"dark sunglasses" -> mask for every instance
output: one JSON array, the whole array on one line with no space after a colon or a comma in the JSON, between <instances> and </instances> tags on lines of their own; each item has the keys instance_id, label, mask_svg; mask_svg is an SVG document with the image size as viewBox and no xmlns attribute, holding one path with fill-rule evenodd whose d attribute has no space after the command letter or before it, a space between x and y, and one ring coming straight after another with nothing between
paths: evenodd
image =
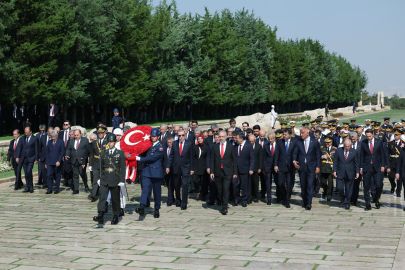
<instances>
[{"instance_id":1,"label":"dark sunglasses","mask_svg":"<svg viewBox=\"0 0 405 270\"><path fill-rule=\"evenodd\" d=\"M178 137L185 137L185 135L178 135Z\"/></svg>"}]
</instances>

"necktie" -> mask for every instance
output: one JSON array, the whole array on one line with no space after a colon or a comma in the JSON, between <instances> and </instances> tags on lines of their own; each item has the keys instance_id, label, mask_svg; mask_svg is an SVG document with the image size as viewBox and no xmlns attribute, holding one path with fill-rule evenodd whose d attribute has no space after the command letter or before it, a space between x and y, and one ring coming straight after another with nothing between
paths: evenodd
<instances>
[{"instance_id":1,"label":"necktie","mask_svg":"<svg viewBox=\"0 0 405 270\"><path fill-rule=\"evenodd\" d=\"M29 141L29 137L27 137L26 139L26 143L27 145Z\"/></svg>"},{"instance_id":2,"label":"necktie","mask_svg":"<svg viewBox=\"0 0 405 270\"><path fill-rule=\"evenodd\" d=\"M53 111L53 105L51 111L51 116L54 116Z\"/></svg>"},{"instance_id":3,"label":"necktie","mask_svg":"<svg viewBox=\"0 0 405 270\"><path fill-rule=\"evenodd\" d=\"M273 157L274 155L274 145L275 144L271 143L271 153Z\"/></svg>"},{"instance_id":4,"label":"necktie","mask_svg":"<svg viewBox=\"0 0 405 270\"><path fill-rule=\"evenodd\" d=\"M167 156L169 159L170 153L170 148L168 148L167 151Z\"/></svg>"},{"instance_id":5,"label":"necktie","mask_svg":"<svg viewBox=\"0 0 405 270\"><path fill-rule=\"evenodd\" d=\"M161 138L161 142L163 142L164 136L164 134L162 134Z\"/></svg>"},{"instance_id":6,"label":"necktie","mask_svg":"<svg viewBox=\"0 0 405 270\"><path fill-rule=\"evenodd\" d=\"M223 164L222 161L224 154L224 145L222 142L221 147L221 168L223 168Z\"/></svg>"},{"instance_id":7,"label":"necktie","mask_svg":"<svg viewBox=\"0 0 405 270\"><path fill-rule=\"evenodd\" d=\"M345 161L347 161L347 153L349 152L345 151Z\"/></svg>"},{"instance_id":8,"label":"necktie","mask_svg":"<svg viewBox=\"0 0 405 270\"><path fill-rule=\"evenodd\" d=\"M67 143L67 133L69 132L65 131L65 138L64 143L66 149Z\"/></svg>"},{"instance_id":9,"label":"necktie","mask_svg":"<svg viewBox=\"0 0 405 270\"><path fill-rule=\"evenodd\" d=\"M374 142L370 141L370 151L373 156L373 143ZM373 164L373 159L371 159L371 163Z\"/></svg>"},{"instance_id":10,"label":"necktie","mask_svg":"<svg viewBox=\"0 0 405 270\"><path fill-rule=\"evenodd\" d=\"M260 143L263 149L263 141L260 141Z\"/></svg>"},{"instance_id":11,"label":"necktie","mask_svg":"<svg viewBox=\"0 0 405 270\"><path fill-rule=\"evenodd\" d=\"M16 108L13 112L13 118L16 118Z\"/></svg>"},{"instance_id":12,"label":"necktie","mask_svg":"<svg viewBox=\"0 0 405 270\"><path fill-rule=\"evenodd\" d=\"M358 141L360 142L361 138L360 136Z\"/></svg>"},{"instance_id":13,"label":"necktie","mask_svg":"<svg viewBox=\"0 0 405 270\"><path fill-rule=\"evenodd\" d=\"M76 141L76 144L75 149L77 150L79 145L79 141Z\"/></svg>"},{"instance_id":14,"label":"necktie","mask_svg":"<svg viewBox=\"0 0 405 270\"><path fill-rule=\"evenodd\" d=\"M241 145L239 145L239 153L238 153L240 157L241 153Z\"/></svg>"},{"instance_id":15,"label":"necktie","mask_svg":"<svg viewBox=\"0 0 405 270\"><path fill-rule=\"evenodd\" d=\"M305 146L304 144L306 154L307 152L307 140L305 140Z\"/></svg>"},{"instance_id":16,"label":"necktie","mask_svg":"<svg viewBox=\"0 0 405 270\"><path fill-rule=\"evenodd\" d=\"M16 148L17 144L17 140L15 140L14 147L14 153L15 153ZM14 158L15 158L15 154L14 154Z\"/></svg>"},{"instance_id":17,"label":"necktie","mask_svg":"<svg viewBox=\"0 0 405 270\"><path fill-rule=\"evenodd\" d=\"M182 154L183 142L180 142L180 146L179 153L181 157Z\"/></svg>"},{"instance_id":18,"label":"necktie","mask_svg":"<svg viewBox=\"0 0 405 270\"><path fill-rule=\"evenodd\" d=\"M288 147L289 141L287 139L286 148L286 153L288 153L289 145Z\"/></svg>"},{"instance_id":19,"label":"necktie","mask_svg":"<svg viewBox=\"0 0 405 270\"><path fill-rule=\"evenodd\" d=\"M46 147L49 140L49 138L47 138L46 141Z\"/></svg>"},{"instance_id":20,"label":"necktie","mask_svg":"<svg viewBox=\"0 0 405 270\"><path fill-rule=\"evenodd\" d=\"M53 141L53 146L55 146L55 141Z\"/></svg>"},{"instance_id":21,"label":"necktie","mask_svg":"<svg viewBox=\"0 0 405 270\"><path fill-rule=\"evenodd\" d=\"M196 138L195 143L197 146L198 144L198 140Z\"/></svg>"}]
</instances>

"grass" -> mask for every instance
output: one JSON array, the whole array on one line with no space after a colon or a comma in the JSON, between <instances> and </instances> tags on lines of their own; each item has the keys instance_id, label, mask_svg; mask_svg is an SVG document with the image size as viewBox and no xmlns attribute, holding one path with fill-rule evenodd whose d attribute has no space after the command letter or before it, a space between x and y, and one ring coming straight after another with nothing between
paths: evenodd
<instances>
[{"instance_id":1,"label":"grass","mask_svg":"<svg viewBox=\"0 0 405 270\"><path fill-rule=\"evenodd\" d=\"M384 122L384 117L391 117L390 124L392 125L393 122L402 121L400 120L405 118L405 110L392 110L388 111L384 111L362 116L358 115L349 119L355 119L357 120L356 124L360 125L364 125L366 119L369 119L373 121L379 121L382 125Z\"/></svg>"},{"instance_id":2,"label":"grass","mask_svg":"<svg viewBox=\"0 0 405 270\"><path fill-rule=\"evenodd\" d=\"M11 177L15 176L14 174L14 170L10 170L12 171L2 172L0 174L0 179L8 178ZM33 170L33 174L34 173L38 171L38 165L36 164L34 164ZM22 172L21 170L22 175L24 175L24 171L22 168Z\"/></svg>"}]
</instances>

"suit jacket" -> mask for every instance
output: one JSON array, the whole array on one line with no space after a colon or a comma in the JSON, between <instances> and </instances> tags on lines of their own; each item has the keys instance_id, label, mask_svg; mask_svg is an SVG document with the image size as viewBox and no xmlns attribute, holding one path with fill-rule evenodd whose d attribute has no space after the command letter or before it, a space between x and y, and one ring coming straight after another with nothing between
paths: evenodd
<instances>
[{"instance_id":1,"label":"suit jacket","mask_svg":"<svg viewBox=\"0 0 405 270\"><path fill-rule=\"evenodd\" d=\"M270 143L271 142L267 141L263 148L263 169L266 174L271 174L272 171L274 167L274 161L276 152L276 148L278 143L274 146L274 155L272 155L270 148Z\"/></svg>"},{"instance_id":2,"label":"suit jacket","mask_svg":"<svg viewBox=\"0 0 405 270\"><path fill-rule=\"evenodd\" d=\"M58 106L56 105L54 105L54 109L53 112L55 119L58 119ZM49 105L47 108L47 115L48 119L50 116L51 108Z\"/></svg>"},{"instance_id":3,"label":"suit jacket","mask_svg":"<svg viewBox=\"0 0 405 270\"><path fill-rule=\"evenodd\" d=\"M405 147L401 149L400 156L401 157L397 158L396 174L398 174L400 175L400 179L403 179L405 176Z\"/></svg>"},{"instance_id":4,"label":"suit jacket","mask_svg":"<svg viewBox=\"0 0 405 270\"><path fill-rule=\"evenodd\" d=\"M216 143L210 144L211 145L206 144L206 139L204 145L207 145L208 146L206 160L206 164L207 168L210 168L211 166L211 159L212 149L215 144ZM229 143L227 140L227 144ZM213 173L212 171L209 173Z\"/></svg>"},{"instance_id":5,"label":"suit jacket","mask_svg":"<svg viewBox=\"0 0 405 270\"><path fill-rule=\"evenodd\" d=\"M263 146L267 143L269 142L266 138L263 142ZM260 142L261 142L259 137L257 140L256 138L256 143L260 144L261 146Z\"/></svg>"},{"instance_id":6,"label":"suit jacket","mask_svg":"<svg viewBox=\"0 0 405 270\"><path fill-rule=\"evenodd\" d=\"M168 137L167 131L164 135L163 140L161 138L162 134L161 136L160 134L159 141L163 146L167 147L167 135Z\"/></svg>"},{"instance_id":7,"label":"suit jacket","mask_svg":"<svg viewBox=\"0 0 405 270\"><path fill-rule=\"evenodd\" d=\"M241 174L248 174L250 170L251 171L254 171L255 159L254 155L253 146L247 141L245 141L245 143L239 156L239 144L235 147L235 151L237 159L238 171Z\"/></svg>"},{"instance_id":8,"label":"suit jacket","mask_svg":"<svg viewBox=\"0 0 405 270\"><path fill-rule=\"evenodd\" d=\"M91 145L88 139L84 137L81 137L79 145L77 151L75 148L76 140L74 139L70 140L68 145L66 149L66 156L69 156L71 164L74 165L76 161L77 160L80 165L87 165L87 161L91 151Z\"/></svg>"},{"instance_id":9,"label":"suit jacket","mask_svg":"<svg viewBox=\"0 0 405 270\"><path fill-rule=\"evenodd\" d=\"M311 171L315 172L316 168L320 168L321 158L320 146L316 139L312 138L310 138L310 142L307 149L307 153L305 152L304 141L303 139L299 139L294 149L293 156L293 161L298 161L300 168L297 170L301 172L304 167L305 163L305 159L306 159L307 167L309 171Z\"/></svg>"},{"instance_id":10,"label":"suit jacket","mask_svg":"<svg viewBox=\"0 0 405 270\"><path fill-rule=\"evenodd\" d=\"M347 160L345 160L344 153L345 152L344 148L337 148L336 153L334 158L333 171L337 173L337 179L343 179L347 178L350 180L354 180L356 176L359 172L359 155L357 154L357 150L351 148L347 157Z\"/></svg>"},{"instance_id":11,"label":"suit jacket","mask_svg":"<svg viewBox=\"0 0 405 270\"><path fill-rule=\"evenodd\" d=\"M376 171L380 171L381 167L385 167L386 163L385 158L386 153L384 149L384 146L382 141L374 138L373 153L372 155L369 146L369 141L367 140L362 141L361 148L360 164L360 168L362 168L364 172L366 172L371 164L371 160L373 160L373 166Z\"/></svg>"},{"instance_id":12,"label":"suit jacket","mask_svg":"<svg viewBox=\"0 0 405 270\"><path fill-rule=\"evenodd\" d=\"M235 152L235 147L228 143L226 145L224 153L223 158L221 158L220 143L218 144L212 144L211 154L210 161L210 173L215 175L217 177L221 175L221 163L223 166L223 171L226 176L238 175L237 160Z\"/></svg>"},{"instance_id":13,"label":"suit jacket","mask_svg":"<svg viewBox=\"0 0 405 270\"><path fill-rule=\"evenodd\" d=\"M255 143L254 149L254 170L252 171L257 172L258 172L259 168L261 171L263 167L263 150L262 146L258 143Z\"/></svg>"},{"instance_id":14,"label":"suit jacket","mask_svg":"<svg viewBox=\"0 0 405 270\"><path fill-rule=\"evenodd\" d=\"M187 141L191 141L194 142L195 138L194 132L190 130L189 129L188 134L189 135L185 134L186 135L186 139Z\"/></svg>"},{"instance_id":15,"label":"suit jacket","mask_svg":"<svg viewBox=\"0 0 405 270\"><path fill-rule=\"evenodd\" d=\"M20 158L20 162L24 160L25 158L27 159L29 163L33 163L39 159L39 147L38 138L33 135L31 135L31 137L27 145L26 140L26 136L21 137L18 144L16 151L16 158Z\"/></svg>"},{"instance_id":16,"label":"suit jacket","mask_svg":"<svg viewBox=\"0 0 405 270\"><path fill-rule=\"evenodd\" d=\"M335 134L333 136L333 140L332 145L338 148L340 143L340 139L343 138L339 135Z\"/></svg>"},{"instance_id":17,"label":"suit jacket","mask_svg":"<svg viewBox=\"0 0 405 270\"><path fill-rule=\"evenodd\" d=\"M167 153L168 147L164 146L163 161L163 174L166 175L167 175L166 170L166 168L169 168L171 171L171 167L173 158L173 148L170 149L170 151L169 156Z\"/></svg>"},{"instance_id":18,"label":"suit jacket","mask_svg":"<svg viewBox=\"0 0 405 270\"><path fill-rule=\"evenodd\" d=\"M14 139L10 141L9 147L7 155L7 161L10 161L11 158L15 158L15 153L17 150L18 145L20 142L22 140L18 140L20 141L18 142L16 147L16 151L14 151L14 145L15 139Z\"/></svg>"},{"instance_id":19,"label":"suit jacket","mask_svg":"<svg viewBox=\"0 0 405 270\"><path fill-rule=\"evenodd\" d=\"M58 135L58 139L62 139L60 140L64 141L64 138L65 130L61 130ZM69 142L69 134L70 128L68 131L67 137L67 141ZM66 147L68 146L68 142L67 144Z\"/></svg>"},{"instance_id":20,"label":"suit jacket","mask_svg":"<svg viewBox=\"0 0 405 270\"><path fill-rule=\"evenodd\" d=\"M50 139L48 135L43 135L40 140L39 142L40 156L40 161L45 163L46 162L47 150L47 140L49 145L49 139Z\"/></svg>"},{"instance_id":21,"label":"suit jacket","mask_svg":"<svg viewBox=\"0 0 405 270\"><path fill-rule=\"evenodd\" d=\"M210 136L212 137L207 137L205 140L204 144L207 144L209 146L213 144L215 144L215 136Z\"/></svg>"},{"instance_id":22,"label":"suit jacket","mask_svg":"<svg viewBox=\"0 0 405 270\"><path fill-rule=\"evenodd\" d=\"M194 166L193 151L192 142L184 140L183 143L182 153L180 157L179 147L180 145L180 140L173 142L173 161L172 166L174 175L179 173L179 166L181 169L181 174L186 175L190 174L190 171L194 171Z\"/></svg>"},{"instance_id":23,"label":"suit jacket","mask_svg":"<svg viewBox=\"0 0 405 270\"><path fill-rule=\"evenodd\" d=\"M319 145L321 146L325 146L325 141L323 137L321 137L319 141Z\"/></svg>"},{"instance_id":24,"label":"suit jacket","mask_svg":"<svg viewBox=\"0 0 405 270\"><path fill-rule=\"evenodd\" d=\"M296 148L297 140L299 139L294 138L290 138L290 141L289 145L287 154L286 152L286 145L285 147L286 142L283 138L276 143L276 147L274 161L274 166L278 166L280 171L282 172L286 170L291 172L295 170L295 168L292 163L293 159L293 154L295 146Z\"/></svg>"},{"instance_id":25,"label":"suit jacket","mask_svg":"<svg viewBox=\"0 0 405 270\"><path fill-rule=\"evenodd\" d=\"M197 145L193 145L194 166L194 174L199 175L204 175L205 170L206 172L207 165L206 160L209 147L205 144L201 146ZM201 149L201 154L200 152Z\"/></svg>"},{"instance_id":26,"label":"suit jacket","mask_svg":"<svg viewBox=\"0 0 405 270\"><path fill-rule=\"evenodd\" d=\"M57 162L61 163L63 158L65 154L65 150L64 143L62 140L58 139L55 141L55 145L53 145L54 140L49 141L47 146L46 161L46 165L50 166L52 165L56 165Z\"/></svg>"}]
</instances>

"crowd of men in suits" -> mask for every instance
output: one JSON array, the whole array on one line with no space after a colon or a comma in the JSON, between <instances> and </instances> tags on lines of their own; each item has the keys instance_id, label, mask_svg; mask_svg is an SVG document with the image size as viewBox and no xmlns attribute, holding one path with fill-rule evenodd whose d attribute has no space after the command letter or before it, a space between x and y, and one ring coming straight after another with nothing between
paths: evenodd
<instances>
[{"instance_id":1,"label":"crowd of men in suits","mask_svg":"<svg viewBox=\"0 0 405 270\"><path fill-rule=\"evenodd\" d=\"M268 133L257 124L251 128L247 122L242 123L242 129L238 128L234 119L229 120L230 126L224 130L213 124L209 130L201 130L196 119L181 126L170 124L160 126L159 142L158 149L164 152L161 169L165 184L168 190L166 206L175 205L183 210L187 209L189 193L196 193L196 199L206 201L207 205L222 205L221 214L227 214L229 204L245 207L262 199L269 205L275 202L290 208L296 173L299 175L301 191L302 205L306 210L311 210L313 197L322 190L321 198L331 202L335 178L340 200L339 206L346 209L357 205L360 184L362 180L366 210L371 210L371 202L378 209L381 205L379 201L382 192L384 173L389 177L392 193L400 197L402 185L405 185L405 167L403 131L405 122L389 125L390 118L385 118L384 124L368 120L364 126L356 125L356 120L340 124L338 118L326 122L320 117L311 123L305 123L298 129L295 122L281 123L281 129ZM81 134L80 130L70 130L70 122L65 120L61 132L53 128L53 122L39 126L40 132L34 136L30 124L24 128L24 136L20 136L18 128L13 131L14 138L10 143L7 161L11 160L16 177L15 190L22 189L21 170L25 169L26 187L23 192L34 192L32 168L38 162L39 175L37 184L47 188L47 194L58 193L63 175L65 186L71 186L74 194L79 194L79 178L82 179L86 193L90 193L86 170L88 163L91 176L92 193L88 195L88 200L95 201L98 194L97 161L106 144L107 128L102 122L98 124L97 130L90 141ZM141 161L137 169L138 181L142 184L142 174L143 166ZM117 136L117 147L122 133L113 131ZM150 194L144 205L150 206ZM275 194L272 194L273 181L275 186ZM133 182L126 178L127 185Z\"/></svg>"}]
</instances>

